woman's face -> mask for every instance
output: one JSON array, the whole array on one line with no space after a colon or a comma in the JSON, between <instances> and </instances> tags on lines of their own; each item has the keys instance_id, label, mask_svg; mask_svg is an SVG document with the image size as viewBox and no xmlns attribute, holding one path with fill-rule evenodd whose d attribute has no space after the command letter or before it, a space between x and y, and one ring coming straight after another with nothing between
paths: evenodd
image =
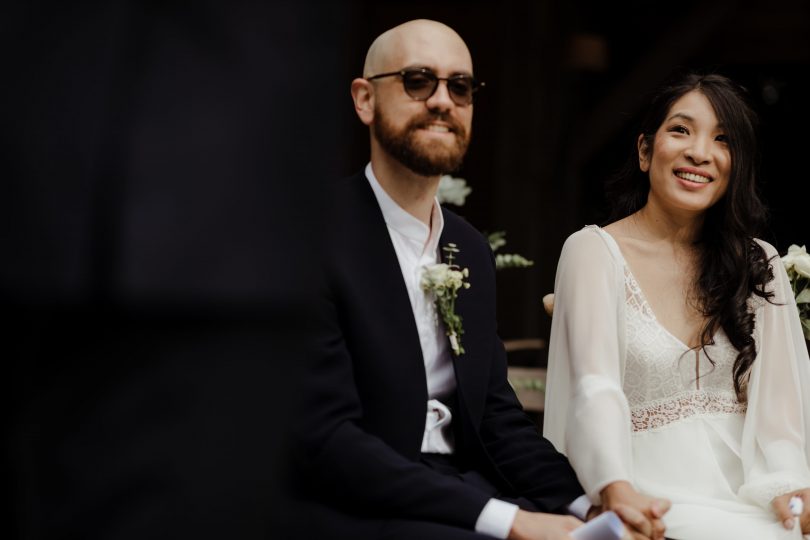
<instances>
[{"instance_id":1,"label":"woman's face","mask_svg":"<svg viewBox=\"0 0 810 540\"><path fill-rule=\"evenodd\" d=\"M671 211L704 212L718 201L725 193L728 187L731 165L731 159L724 129L719 122L708 99L699 90L693 90L679 98L672 106L656 133L651 153L641 136L638 141L640 169L650 175L649 200Z\"/></svg>"}]
</instances>

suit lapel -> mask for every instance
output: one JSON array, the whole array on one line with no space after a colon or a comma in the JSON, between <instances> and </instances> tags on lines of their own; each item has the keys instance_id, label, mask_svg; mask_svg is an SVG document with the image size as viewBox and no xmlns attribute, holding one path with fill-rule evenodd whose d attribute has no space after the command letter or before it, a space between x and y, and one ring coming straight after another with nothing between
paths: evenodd
<instances>
[{"instance_id":1,"label":"suit lapel","mask_svg":"<svg viewBox=\"0 0 810 540\"><path fill-rule=\"evenodd\" d=\"M369 311L367 319L375 332L367 338L377 340L385 352L379 360L387 363L391 371L411 394L421 391L427 396L427 385L420 341L408 293L396 253L381 210L365 175L361 173L352 187L355 201L353 208L354 216L350 219L355 228L348 236L352 241L352 275L347 277L356 285L357 294L366 297L361 300Z\"/></svg>"},{"instance_id":2,"label":"suit lapel","mask_svg":"<svg viewBox=\"0 0 810 540\"><path fill-rule=\"evenodd\" d=\"M476 257L473 242L479 240L462 230L460 218L445 212L445 227L439 245L444 246L453 242L459 250L455 255L454 263L461 268L468 268L470 273L468 280L472 286L468 289L460 289L456 301L456 311L462 318L462 325L464 332L461 339L466 353L459 356L452 355L457 381L457 387L473 417L478 416L483 405L483 397L486 393L486 386L489 374L492 337L489 321L494 315L484 299L488 297L487 280L484 275L488 261L482 261L480 256Z\"/></svg>"}]
</instances>

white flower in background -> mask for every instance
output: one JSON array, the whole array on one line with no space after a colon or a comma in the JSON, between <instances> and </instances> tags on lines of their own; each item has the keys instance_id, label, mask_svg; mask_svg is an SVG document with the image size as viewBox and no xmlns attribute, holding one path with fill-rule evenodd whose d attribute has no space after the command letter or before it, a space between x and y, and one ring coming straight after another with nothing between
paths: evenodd
<instances>
[{"instance_id":1,"label":"white flower in background","mask_svg":"<svg viewBox=\"0 0 810 540\"><path fill-rule=\"evenodd\" d=\"M509 268L521 268L533 266L534 262L518 254L500 254L500 253L495 256L496 269Z\"/></svg>"},{"instance_id":2,"label":"white flower in background","mask_svg":"<svg viewBox=\"0 0 810 540\"><path fill-rule=\"evenodd\" d=\"M471 193L472 189L466 185L466 180L459 178L455 178L449 175L445 175L440 178L437 194L437 197L440 204L447 203L459 206L463 206L465 202L466 197Z\"/></svg>"},{"instance_id":3,"label":"white flower in background","mask_svg":"<svg viewBox=\"0 0 810 540\"><path fill-rule=\"evenodd\" d=\"M807 253L805 246L791 245L788 249L788 253L781 259L787 271L792 269L802 276L810 278L810 254Z\"/></svg>"},{"instance_id":4,"label":"white flower in background","mask_svg":"<svg viewBox=\"0 0 810 540\"><path fill-rule=\"evenodd\" d=\"M523 268L533 266L534 262L526 258L519 254L510 254L496 253L495 258L496 269L511 268ZM488 242L493 252L496 252L498 249L506 244L505 235L505 231L497 231L487 235Z\"/></svg>"},{"instance_id":5,"label":"white flower in background","mask_svg":"<svg viewBox=\"0 0 810 540\"><path fill-rule=\"evenodd\" d=\"M806 278L810 278L810 254L808 254L803 246L801 247L802 252L798 254L794 263L794 270L799 274Z\"/></svg>"},{"instance_id":6,"label":"white flower in background","mask_svg":"<svg viewBox=\"0 0 810 540\"><path fill-rule=\"evenodd\" d=\"M806 278L810 278L810 257L806 257L797 261L794 266L794 270L799 274Z\"/></svg>"},{"instance_id":7,"label":"white flower in background","mask_svg":"<svg viewBox=\"0 0 810 540\"><path fill-rule=\"evenodd\" d=\"M805 246L790 245L787 254L781 258L783 264L788 275L796 302L801 322L806 340L810 340L810 254L807 253Z\"/></svg>"},{"instance_id":8,"label":"white flower in background","mask_svg":"<svg viewBox=\"0 0 810 540\"><path fill-rule=\"evenodd\" d=\"M449 203L458 206L463 206L467 196L471 193L472 189L467 186L465 179L459 178L455 178L449 175L445 175L440 178L437 194L437 198L440 204ZM534 262L526 258L519 254L511 254L497 253L495 257L496 269L500 270L506 268L523 268L533 266ZM505 231L497 231L486 235L493 253L506 244Z\"/></svg>"},{"instance_id":9,"label":"white flower in background","mask_svg":"<svg viewBox=\"0 0 810 540\"><path fill-rule=\"evenodd\" d=\"M488 242L493 252L497 251L498 249L506 244L505 235L506 235L505 231L497 231L488 234L487 237Z\"/></svg>"}]
</instances>

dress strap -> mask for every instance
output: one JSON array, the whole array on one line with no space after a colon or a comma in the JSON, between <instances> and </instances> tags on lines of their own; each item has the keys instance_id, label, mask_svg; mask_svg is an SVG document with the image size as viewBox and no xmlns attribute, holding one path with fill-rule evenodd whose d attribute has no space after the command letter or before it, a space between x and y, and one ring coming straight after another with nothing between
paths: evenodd
<instances>
[{"instance_id":1,"label":"dress strap","mask_svg":"<svg viewBox=\"0 0 810 540\"><path fill-rule=\"evenodd\" d=\"M627 264L615 239L607 232L602 228L594 224L584 226L583 230L591 230L603 240L612 257L620 267L627 267Z\"/></svg>"}]
</instances>

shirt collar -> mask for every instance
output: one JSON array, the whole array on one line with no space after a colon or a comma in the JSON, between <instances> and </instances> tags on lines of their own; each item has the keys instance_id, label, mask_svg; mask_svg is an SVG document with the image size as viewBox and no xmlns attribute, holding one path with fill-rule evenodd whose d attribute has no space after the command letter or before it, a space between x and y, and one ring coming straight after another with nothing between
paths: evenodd
<instances>
[{"instance_id":1,"label":"shirt collar","mask_svg":"<svg viewBox=\"0 0 810 540\"><path fill-rule=\"evenodd\" d=\"M365 169L365 174L372 188L383 215L385 221L388 226L400 234L424 246L424 252L435 251L444 226L442 211L437 198L434 197L433 208L431 214L431 227L429 228L421 221L400 207L387 193L376 178L369 162Z\"/></svg>"}]
</instances>

